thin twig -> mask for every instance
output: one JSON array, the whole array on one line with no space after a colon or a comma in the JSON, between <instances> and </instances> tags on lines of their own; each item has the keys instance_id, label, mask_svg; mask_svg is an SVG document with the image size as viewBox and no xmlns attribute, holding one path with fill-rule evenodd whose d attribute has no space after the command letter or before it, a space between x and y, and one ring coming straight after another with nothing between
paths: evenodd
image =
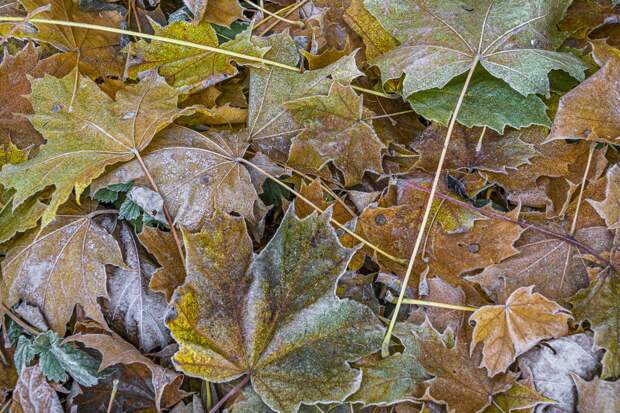
<instances>
[{"instance_id":1,"label":"thin twig","mask_svg":"<svg viewBox=\"0 0 620 413\"><path fill-rule=\"evenodd\" d=\"M8 16L0 16L0 22L4 22L23 23L28 22L38 24L44 24L69 27L73 27L119 34L152 40L207 51L276 67L292 71L301 72L301 68L284 64L276 61L259 57L243 54L228 50L192 42L171 38L112 27L79 22L61 20ZM399 95L391 95L383 93L357 86L351 86L356 90L365 93L388 98L397 98Z\"/></svg>"},{"instance_id":2,"label":"thin twig","mask_svg":"<svg viewBox=\"0 0 620 413\"><path fill-rule=\"evenodd\" d=\"M240 382L234 387L225 395L219 400L209 412L210 413L217 413L220 407L224 405L225 402L235 395L244 387L249 383L250 379L250 375L246 374L242 381Z\"/></svg>"},{"instance_id":3,"label":"thin twig","mask_svg":"<svg viewBox=\"0 0 620 413\"><path fill-rule=\"evenodd\" d=\"M31 325L13 313L11 309L4 303L0 302L0 309L3 310L6 315L17 324L32 335L36 336L42 333L41 331Z\"/></svg>"},{"instance_id":4,"label":"thin twig","mask_svg":"<svg viewBox=\"0 0 620 413\"><path fill-rule=\"evenodd\" d=\"M473 312L479 309L477 307L456 305L454 304L440 303L418 299L414 299L404 298L402 301L403 304L417 305L422 306L433 307L445 309L454 310ZM387 301L392 303L396 301L396 297L393 297L390 293L386 297Z\"/></svg>"},{"instance_id":5,"label":"thin twig","mask_svg":"<svg viewBox=\"0 0 620 413\"><path fill-rule=\"evenodd\" d=\"M302 28L306 25L301 21L297 20L296 21L287 19L272 12L256 4L249 0L246 0L246 3L250 4L253 7L268 15L273 17L278 20L285 23L297 26L298 27Z\"/></svg>"},{"instance_id":6,"label":"thin twig","mask_svg":"<svg viewBox=\"0 0 620 413\"><path fill-rule=\"evenodd\" d=\"M595 143L590 145L588 157L587 162L583 176L578 197L575 211L569 234L570 236L574 236L574 232L575 233L578 216L582 202L584 190L587 183L587 178L591 165L592 160L596 145Z\"/></svg>"},{"instance_id":7,"label":"thin twig","mask_svg":"<svg viewBox=\"0 0 620 413\"><path fill-rule=\"evenodd\" d=\"M308 0L302 0L302 1L296 4L292 7L286 11L283 17L287 17L289 16L296 10L305 4ZM263 36L264 35L272 29L278 24L278 21L275 21L267 27L260 33L259 32L259 36Z\"/></svg>"},{"instance_id":8,"label":"thin twig","mask_svg":"<svg viewBox=\"0 0 620 413\"><path fill-rule=\"evenodd\" d=\"M238 161L243 163L255 169L266 176L279 185L295 195L318 212L323 213L323 209L319 207L303 195L258 166L249 161L239 157ZM347 233L360 242L387 258L393 261L401 264L405 264L407 260L393 256L375 245L371 243L348 228L344 225L332 218L330 218L330 222Z\"/></svg>"},{"instance_id":9,"label":"thin twig","mask_svg":"<svg viewBox=\"0 0 620 413\"><path fill-rule=\"evenodd\" d=\"M560 233L523 221L511 218L504 215L476 207L470 204L454 198L443 193L437 192L436 197L447 201L453 204L480 214L488 218L501 220L515 224L527 230L533 230L568 243L598 259L601 263L615 270L611 262L603 257L592 248L580 242L570 235ZM405 185L409 186L417 190L429 193L430 189L412 182L405 182Z\"/></svg>"},{"instance_id":10,"label":"thin twig","mask_svg":"<svg viewBox=\"0 0 620 413\"><path fill-rule=\"evenodd\" d=\"M394 116L396 116L413 113L416 112L413 110L405 110L397 112L384 114L382 115L376 115L363 119L364 120L374 120L378 119L387 118Z\"/></svg>"},{"instance_id":11,"label":"thin twig","mask_svg":"<svg viewBox=\"0 0 620 413\"><path fill-rule=\"evenodd\" d=\"M117 394L118 386L119 382L118 378L113 380L113 385L108 405L107 409L107 413L111 413L112 411L113 404Z\"/></svg>"},{"instance_id":12,"label":"thin twig","mask_svg":"<svg viewBox=\"0 0 620 413\"><path fill-rule=\"evenodd\" d=\"M282 12L282 16L287 17L283 15L298 3L291 3L291 4L276 11L275 13L279 16L281 15ZM254 31L256 29L270 20L272 16L268 15L259 21L254 24L253 27Z\"/></svg>"},{"instance_id":13,"label":"thin twig","mask_svg":"<svg viewBox=\"0 0 620 413\"><path fill-rule=\"evenodd\" d=\"M235 52L228 50L187 41L128 30L111 27L79 22L49 19L34 18L7 16L0 16L0 22L15 22L19 23L28 22L38 24L45 24L61 26L72 27L94 30L133 36L166 43L203 50L255 62L273 66L293 71L300 71L297 67L288 65L267 59Z\"/></svg>"},{"instance_id":14,"label":"thin twig","mask_svg":"<svg viewBox=\"0 0 620 413\"><path fill-rule=\"evenodd\" d=\"M387 357L389 354L389 346L392 332L396 323L397 318L408 284L415 262L416 257L424 236L427 222L431 212L441 173L449 145L451 136L457 120L461 106L480 56L476 55L473 60L457 102L449 124L443 147L436 170L422 220L404 278L398 300L395 307L386 335L382 344L382 357Z\"/></svg>"},{"instance_id":15,"label":"thin twig","mask_svg":"<svg viewBox=\"0 0 620 413\"><path fill-rule=\"evenodd\" d=\"M167 222L169 226L173 236L180 257L183 263L185 263L185 257L181 241L173 221L164 201L163 207L163 211ZM155 191L164 199L162 192L159 190L158 186L151 175L142 158L140 154L136 149L133 152L150 184Z\"/></svg>"}]
</instances>

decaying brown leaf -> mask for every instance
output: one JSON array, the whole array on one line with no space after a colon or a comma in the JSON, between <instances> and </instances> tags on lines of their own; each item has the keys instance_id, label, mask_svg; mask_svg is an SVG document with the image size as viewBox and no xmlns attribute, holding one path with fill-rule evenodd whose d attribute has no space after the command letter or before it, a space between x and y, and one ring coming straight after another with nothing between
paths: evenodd
<instances>
[{"instance_id":1,"label":"decaying brown leaf","mask_svg":"<svg viewBox=\"0 0 620 413\"><path fill-rule=\"evenodd\" d=\"M532 293L533 286L520 288L514 291L503 305L491 305L480 308L469 318L476 323L472 336L472 351L478 343L483 343L481 367L486 367L491 377L505 371L518 355L522 354L544 339L553 338L565 335L568 331L567 322L571 317L566 310L554 302L537 293Z\"/></svg>"}]
</instances>

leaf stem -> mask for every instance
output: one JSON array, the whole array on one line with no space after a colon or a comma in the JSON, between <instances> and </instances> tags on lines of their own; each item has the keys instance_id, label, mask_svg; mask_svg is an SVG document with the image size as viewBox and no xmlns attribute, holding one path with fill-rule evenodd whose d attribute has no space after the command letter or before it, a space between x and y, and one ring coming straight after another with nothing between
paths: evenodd
<instances>
[{"instance_id":1,"label":"leaf stem","mask_svg":"<svg viewBox=\"0 0 620 413\"><path fill-rule=\"evenodd\" d=\"M572 223L569 235L572 237L575 233L577 221L580 209L582 203L583 195L587 182L587 178L591 165L592 160L596 145L596 143L592 143L594 144L590 144L589 152L587 162L582 179L579 193Z\"/></svg>"},{"instance_id":2,"label":"leaf stem","mask_svg":"<svg viewBox=\"0 0 620 413\"><path fill-rule=\"evenodd\" d=\"M250 375L246 374L242 380L235 386L215 404L208 413L217 413L221 406L223 406L225 402L238 393L244 387L249 383L250 379Z\"/></svg>"},{"instance_id":3,"label":"leaf stem","mask_svg":"<svg viewBox=\"0 0 620 413\"><path fill-rule=\"evenodd\" d=\"M167 222L169 226L173 236L179 255L183 263L185 264L185 254L184 254L181 241L173 221L169 212L166 206L164 198L156 183L151 175L142 158L140 154L137 150L133 150L133 152L136 157L150 184L155 191L161 196L164 201L163 206L163 211Z\"/></svg>"},{"instance_id":4,"label":"leaf stem","mask_svg":"<svg viewBox=\"0 0 620 413\"><path fill-rule=\"evenodd\" d=\"M367 121L368 120L373 120L385 118L389 118L389 117L402 115L411 113L415 113L415 111L410 109L409 110L405 110L397 112L380 115L371 116L367 118L363 119L363 120Z\"/></svg>"},{"instance_id":5,"label":"leaf stem","mask_svg":"<svg viewBox=\"0 0 620 413\"><path fill-rule=\"evenodd\" d=\"M287 9L283 15L283 17L287 17L293 13L296 10L305 4L308 0L303 0L298 3L294 4L290 9L287 7L283 9L279 10L281 11L285 9ZM259 32L259 36L262 36L269 31L275 27L278 23L277 21L276 21L272 23L260 33ZM262 20L264 21L267 19ZM262 21L261 22L258 23L262 23Z\"/></svg>"},{"instance_id":6,"label":"leaf stem","mask_svg":"<svg viewBox=\"0 0 620 413\"><path fill-rule=\"evenodd\" d=\"M28 22L38 24L44 24L79 28L120 34L142 38L187 47L198 49L264 64L273 66L292 71L300 71L297 67L288 65L267 59L235 52L228 50L187 41L144 33L111 27L79 22L49 19L34 18L5 16L0 16L0 22L15 22L19 23Z\"/></svg>"},{"instance_id":7,"label":"leaf stem","mask_svg":"<svg viewBox=\"0 0 620 413\"><path fill-rule=\"evenodd\" d=\"M11 309L7 305L0 301L0 308L8 317L25 330L29 332L31 335L36 336L42 333L40 331L13 313Z\"/></svg>"},{"instance_id":8,"label":"leaf stem","mask_svg":"<svg viewBox=\"0 0 620 413\"><path fill-rule=\"evenodd\" d=\"M113 404L117 394L119 381L118 379L114 379L113 382L113 386L110 397L107 409L107 413L111 413L112 411Z\"/></svg>"},{"instance_id":9,"label":"leaf stem","mask_svg":"<svg viewBox=\"0 0 620 413\"><path fill-rule=\"evenodd\" d=\"M504 215L473 206L467 203L449 196L443 193L437 192L436 197L469 210L476 212L488 218L501 220L515 224L527 230L533 230L568 243L574 246L578 249L584 251L598 259L601 263L609 267L615 271L617 271L610 261L606 259L590 247L578 241L572 236L555 232L551 230L520 220L510 218ZM420 185L410 182L406 182L406 185L420 191L428 193L429 189Z\"/></svg>"},{"instance_id":10,"label":"leaf stem","mask_svg":"<svg viewBox=\"0 0 620 413\"><path fill-rule=\"evenodd\" d=\"M292 71L301 72L301 69L295 66L291 66L275 61L219 48L182 40L117 28L80 22L50 19L34 18L10 16L0 16L0 22L27 23L44 24L87 29L120 34L162 42L211 52L272 66ZM398 95L391 95L357 86L351 86L355 89L361 92L387 98L394 98Z\"/></svg>"},{"instance_id":11,"label":"leaf stem","mask_svg":"<svg viewBox=\"0 0 620 413\"><path fill-rule=\"evenodd\" d=\"M249 0L245 0L248 4L266 14L282 22L297 26L298 27L302 28L306 25L301 21L297 20L297 21L287 19L284 17L278 15L256 4Z\"/></svg>"},{"instance_id":12,"label":"leaf stem","mask_svg":"<svg viewBox=\"0 0 620 413\"><path fill-rule=\"evenodd\" d=\"M286 13L293 7L297 5L299 3L292 3L278 10L273 14L275 14L282 17L286 17ZM268 15L253 25L253 29L256 30L256 29L270 20L272 16Z\"/></svg>"},{"instance_id":13,"label":"leaf stem","mask_svg":"<svg viewBox=\"0 0 620 413\"><path fill-rule=\"evenodd\" d=\"M422 220L404 278L398 300L392 315L390 323L383 342L381 352L383 358L389 356L389 348L392 332L395 326L397 318L415 262L416 257L424 236L425 229L431 212L433 203L444 163L452 134L463 101L479 59L479 55L475 55L455 107L448 128L443 147L435 173Z\"/></svg>"},{"instance_id":14,"label":"leaf stem","mask_svg":"<svg viewBox=\"0 0 620 413\"><path fill-rule=\"evenodd\" d=\"M452 304L435 302L417 299L404 298L402 301L403 304L416 305L423 306L440 308L444 309L464 311L471 312L475 312L479 308L470 306L464 306ZM397 301L390 293L386 298L387 301L392 302Z\"/></svg>"},{"instance_id":15,"label":"leaf stem","mask_svg":"<svg viewBox=\"0 0 620 413\"><path fill-rule=\"evenodd\" d=\"M290 187L280 180L258 166L247 160L242 158L238 158L238 161L243 163L255 169L266 176L285 189L295 195L311 207L320 213L325 211L319 207L299 192ZM360 242L387 258L393 261L404 265L407 260L393 256L375 245L371 243L348 228L344 225L332 218L330 218L330 222L347 233Z\"/></svg>"}]
</instances>

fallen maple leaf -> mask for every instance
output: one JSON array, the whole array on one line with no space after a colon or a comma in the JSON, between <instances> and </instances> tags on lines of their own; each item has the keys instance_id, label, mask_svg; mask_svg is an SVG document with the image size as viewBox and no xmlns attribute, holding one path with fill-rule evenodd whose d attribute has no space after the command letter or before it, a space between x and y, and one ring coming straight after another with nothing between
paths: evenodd
<instances>
[{"instance_id":1,"label":"fallen maple leaf","mask_svg":"<svg viewBox=\"0 0 620 413\"><path fill-rule=\"evenodd\" d=\"M527 351L536 345L541 340L563 336L568 332L567 322L571 317L566 310L554 302L537 293L532 293L533 286L519 288L514 291L503 305L490 305L482 307L475 311L469 319L477 324L473 330L471 347L472 351L478 343L483 342L481 367L487 368L490 376L504 372L517 356Z\"/></svg>"},{"instance_id":2,"label":"fallen maple leaf","mask_svg":"<svg viewBox=\"0 0 620 413\"><path fill-rule=\"evenodd\" d=\"M328 223L329 215L313 216L300 220L295 216L294 209L290 209L274 238L258 256L253 259L252 246L243 221L220 213L198 234L184 234L188 255L188 273L185 284L178 290L174 313L170 315L168 326L180 347L174 358L176 367L190 375L222 383L248 374L254 389L269 406L280 412L296 412L302 402L341 401L359 387L360 373L346 363L377 350L384 331L370 309L356 302L338 299L334 293L334 284L345 268L353 252L341 246L333 230Z\"/></svg>"}]
</instances>

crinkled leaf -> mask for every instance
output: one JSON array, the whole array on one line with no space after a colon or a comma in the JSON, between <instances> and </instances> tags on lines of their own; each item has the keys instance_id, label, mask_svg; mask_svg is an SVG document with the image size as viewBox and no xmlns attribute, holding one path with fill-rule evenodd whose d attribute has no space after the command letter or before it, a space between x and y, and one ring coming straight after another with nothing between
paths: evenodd
<instances>
[{"instance_id":1,"label":"crinkled leaf","mask_svg":"<svg viewBox=\"0 0 620 413\"><path fill-rule=\"evenodd\" d=\"M0 173L0 179L6 187L15 189L13 208L17 207L33 194L51 185L55 187L50 203L42 217L42 227L51 222L59 206L67 200L74 188L77 199L92 180L103 173L106 166L132 159L135 152L144 149L150 142L155 133L173 120L180 112L176 105L178 93L158 77L150 77L135 85L129 86L117 92L115 102L99 89L96 83L85 77L79 77L77 92L73 94L76 73L72 73L61 79L48 76L33 81L31 99L35 113L31 119L36 129L40 131L47 140L35 158L21 164L5 166Z\"/></svg>"},{"instance_id":2,"label":"crinkled leaf","mask_svg":"<svg viewBox=\"0 0 620 413\"><path fill-rule=\"evenodd\" d=\"M232 63L233 59L229 56L220 53L167 43L152 41L140 40L129 48L132 64L129 69L130 76L134 78L140 73L155 68L172 85L185 93L194 92L208 87L236 75L238 70ZM155 35L222 49L255 57L262 57L268 49L256 45L251 38L251 31L247 30L219 47L216 32L209 23L192 24L184 21L177 21L163 27L153 21L152 25L155 31ZM239 64L257 64L240 58L233 58Z\"/></svg>"},{"instance_id":3,"label":"crinkled leaf","mask_svg":"<svg viewBox=\"0 0 620 413\"><path fill-rule=\"evenodd\" d=\"M365 172L370 171L380 174L382 170L381 159L384 146L375 132L369 118L373 114L362 106L362 97L357 95L352 88L334 82L327 96L315 96L298 99L284 104L285 108L290 112L293 118L302 128L301 132L292 139L288 162L291 166L317 174L328 162L332 162L343 173L345 185L350 186L359 183Z\"/></svg>"},{"instance_id":4,"label":"crinkled leaf","mask_svg":"<svg viewBox=\"0 0 620 413\"><path fill-rule=\"evenodd\" d=\"M167 306L167 302L163 294L151 291L148 287L156 266L141 247L133 230L128 224L123 222L118 230L118 240L123 251L127 268L113 268L109 273L107 284L109 297L109 303L105 308L104 313L115 331L123 334L127 339L138 347L148 352L158 347L165 347L171 340L164 323L164 314ZM171 251L178 254L176 247Z\"/></svg>"},{"instance_id":5,"label":"crinkled leaf","mask_svg":"<svg viewBox=\"0 0 620 413\"><path fill-rule=\"evenodd\" d=\"M473 330L471 347L472 351L478 343L483 342L481 367L486 367L491 377L505 371L515 358L533 347L541 340L565 335L568 331L567 322L571 317L566 310L554 302L537 293L532 293L533 286L519 288L514 291L503 305L487 305L476 310L469 319L477 324Z\"/></svg>"},{"instance_id":6,"label":"crinkled leaf","mask_svg":"<svg viewBox=\"0 0 620 413\"><path fill-rule=\"evenodd\" d=\"M97 302L98 297L107 298L105 265L124 266L121 252L114 238L95 222L86 207L94 205L83 201L84 209L70 203L61 209L61 214L38 234L30 233L17 240L2 264L4 288L2 290L3 297L10 306L22 299L37 305L43 312L51 328L59 334L64 335L66 322L70 319L76 304L80 304L86 315L93 319L103 321L103 316Z\"/></svg>"},{"instance_id":7,"label":"crinkled leaf","mask_svg":"<svg viewBox=\"0 0 620 413\"><path fill-rule=\"evenodd\" d=\"M297 412L301 403L313 403L319 401L341 401L359 387L360 373L346 363L376 350L381 340L383 329L368 308L356 302L338 299L334 293L335 282L344 271L353 251L342 247L328 221L329 215L311 216L299 221L291 208L272 240L256 258L252 258L252 245L243 222L220 213L198 234L185 234L188 271L186 282L178 291L175 310L168 324L180 348L173 358L177 367L188 374L219 382L227 381L250 373L252 386L268 405L278 412Z\"/></svg>"},{"instance_id":8,"label":"crinkled leaf","mask_svg":"<svg viewBox=\"0 0 620 413\"><path fill-rule=\"evenodd\" d=\"M548 72L561 69L580 81L584 78L585 65L573 55L552 51L558 46L562 39L555 25L563 17L570 0L489 0L475 1L441 0L409 0L386 3L380 0L366 0L365 4L368 9L394 37L403 44L375 60L385 80L398 78L404 73L403 93L407 97L416 92L445 86L452 78L468 71L477 55L481 64L490 74L507 82L511 88L526 96L533 93L549 94Z\"/></svg>"}]
</instances>

